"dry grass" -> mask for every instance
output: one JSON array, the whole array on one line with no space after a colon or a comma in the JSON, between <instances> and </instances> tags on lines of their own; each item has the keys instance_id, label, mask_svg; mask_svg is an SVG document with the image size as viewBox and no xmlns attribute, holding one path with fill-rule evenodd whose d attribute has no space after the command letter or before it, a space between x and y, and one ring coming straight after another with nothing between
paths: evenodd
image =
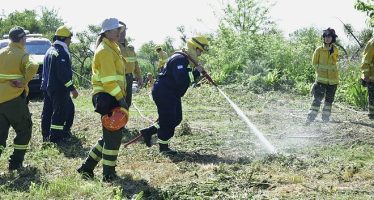
<instances>
[{"instance_id":1,"label":"dry grass","mask_svg":"<svg viewBox=\"0 0 374 200\"><path fill-rule=\"evenodd\" d=\"M257 126L280 153L276 155L268 155L263 146L233 111L215 89L205 86L191 89L183 99L184 119L182 125L178 127L171 146L179 151L179 155L170 157L159 154L157 146L148 148L141 142L120 149L117 170L122 179L111 184L101 183L102 168L98 166L95 171L96 177L93 181L82 180L75 170L82 162L91 147L101 135L99 115L93 112L89 91L83 91L75 102L77 110L73 130L74 136L69 143L58 147L51 144L41 144L40 122L41 102L31 102L30 107L33 114L33 139L25 160L30 166L24 171L9 174L6 169L7 159L11 152L11 148L7 148L0 160L0 199L119 199L123 198L156 199L312 199L370 199L374 194L374 175L373 122L368 120L362 113L352 112L342 108L337 108L333 111L334 123L323 123L318 121L310 126L303 125L311 98L278 92L270 92L259 96L239 87L226 88L225 91ZM132 107L128 127L131 136L136 136L136 129L150 125L149 121L157 118L156 108L146 91L134 95L134 101L146 120ZM13 130L8 141L9 145L14 135Z\"/></svg>"}]
</instances>

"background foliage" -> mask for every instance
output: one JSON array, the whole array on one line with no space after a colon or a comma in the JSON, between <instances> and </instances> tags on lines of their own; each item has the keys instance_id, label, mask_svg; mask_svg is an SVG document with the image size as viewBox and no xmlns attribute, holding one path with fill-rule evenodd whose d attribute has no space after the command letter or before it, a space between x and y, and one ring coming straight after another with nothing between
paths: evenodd
<instances>
[{"instance_id":1,"label":"background foliage","mask_svg":"<svg viewBox=\"0 0 374 200\"><path fill-rule=\"evenodd\" d=\"M283 90L304 95L309 94L309 90L314 81L314 70L310 63L313 52L322 43L321 36L321 31L313 27L304 27L297 30L286 37L271 18L269 14L272 5L265 1L249 0L237 0L227 2L223 9L224 14L220 21L217 31L208 35L210 42L210 51L202 57L202 61L208 69L215 81L221 84L237 84L245 86L258 93L271 90ZM344 24L346 32L337 35L345 34L353 41L343 45L338 39L340 54L339 65L341 72L341 80L338 88L337 99L365 109L367 93L359 84L360 74L359 69L362 49L367 41L373 36L372 26L374 7L372 3L358 0L355 5L356 9L367 13L368 19L368 28L357 32L351 24ZM56 28L64 23L57 11L42 8L40 12L33 10L16 11L0 19L0 34L7 34L10 28L16 25L23 26L32 33L41 33L51 39ZM95 43L100 27L89 24L85 30L74 34L75 43L71 45L76 83L82 87L90 87L91 62L95 47ZM156 45L161 45L166 52L170 55L179 48L173 46L174 40L167 36L162 44L157 44L152 41L147 42L137 49L138 60L144 75L149 72L156 76L158 57L154 49ZM177 29L181 36L182 45L188 39L185 28L182 24Z\"/></svg>"}]
</instances>

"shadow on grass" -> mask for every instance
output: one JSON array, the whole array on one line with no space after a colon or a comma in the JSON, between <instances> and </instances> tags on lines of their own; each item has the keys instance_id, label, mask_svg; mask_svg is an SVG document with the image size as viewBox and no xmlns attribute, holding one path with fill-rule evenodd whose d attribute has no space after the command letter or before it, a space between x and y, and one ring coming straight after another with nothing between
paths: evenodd
<instances>
[{"instance_id":1,"label":"shadow on grass","mask_svg":"<svg viewBox=\"0 0 374 200\"><path fill-rule=\"evenodd\" d=\"M63 141L63 142L57 144L58 149L63 153L64 153L65 157L70 158L78 158L76 157L84 158L87 156L87 152L91 149L87 148L84 148L81 140L74 135L72 135L71 138L68 139Z\"/></svg>"},{"instance_id":2,"label":"shadow on grass","mask_svg":"<svg viewBox=\"0 0 374 200\"><path fill-rule=\"evenodd\" d=\"M178 153L174 155L165 154L165 156L168 156L171 161L175 163L186 161L187 162L191 162L203 164L217 164L221 163L232 164L236 163L241 164L247 164L251 163L251 159L247 157L243 157L235 159L226 158L217 156L218 155L210 154L201 154L196 152L192 152L178 151Z\"/></svg>"},{"instance_id":3,"label":"shadow on grass","mask_svg":"<svg viewBox=\"0 0 374 200\"><path fill-rule=\"evenodd\" d=\"M145 199L154 200L163 199L161 190L153 187L149 185L147 181L143 179L139 180L134 180L130 174L127 174L123 176L118 180L112 183L115 185L117 185L121 187L122 191L122 197L126 197L128 199Z\"/></svg>"},{"instance_id":4,"label":"shadow on grass","mask_svg":"<svg viewBox=\"0 0 374 200\"><path fill-rule=\"evenodd\" d=\"M42 182L40 178L40 170L35 167L27 167L20 170L0 175L0 188L1 188L13 191L25 192L29 190L31 183L36 184L41 184Z\"/></svg>"}]
</instances>

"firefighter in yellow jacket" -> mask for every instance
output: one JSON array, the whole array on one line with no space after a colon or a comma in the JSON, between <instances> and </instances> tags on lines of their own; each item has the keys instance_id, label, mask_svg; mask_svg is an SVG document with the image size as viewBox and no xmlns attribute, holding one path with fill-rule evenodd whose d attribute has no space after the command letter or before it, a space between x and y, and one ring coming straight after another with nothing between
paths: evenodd
<instances>
[{"instance_id":1,"label":"firefighter in yellow jacket","mask_svg":"<svg viewBox=\"0 0 374 200\"><path fill-rule=\"evenodd\" d=\"M95 109L95 111L101 114L101 116L107 115L112 113L112 109L119 106L127 110L129 110L125 100L126 92L126 83L124 79L124 65L119 46L117 45L120 35L124 28L116 18L109 18L102 21L100 36L98 39L96 48L92 63L92 68L93 102ZM96 144L91 150L86 160L77 171L86 177L91 178L94 176L93 170L101 159L102 160L103 168L103 181L109 182L117 178L115 168L121 142L122 136L122 128L112 132L103 126L103 134Z\"/></svg>"},{"instance_id":2,"label":"firefighter in yellow jacket","mask_svg":"<svg viewBox=\"0 0 374 200\"><path fill-rule=\"evenodd\" d=\"M163 50L161 46L162 45L157 45L155 49L158 54L159 58L158 68L158 72L162 72L161 71L163 67L167 61L168 57L167 53L164 51Z\"/></svg>"},{"instance_id":3,"label":"firefighter in yellow jacket","mask_svg":"<svg viewBox=\"0 0 374 200\"><path fill-rule=\"evenodd\" d=\"M137 56L134 50L134 47L128 45L128 41L125 39L126 35L126 27L123 32L121 33L119 41L119 45L123 59L124 59L125 69L125 78L127 86L126 89L126 102L129 107L131 106L132 100L132 85L134 78L133 74L138 82L138 86L141 87L143 83L143 81L141 75L141 71L137 60ZM125 27L127 26L125 25L126 24L120 21L119 23Z\"/></svg>"},{"instance_id":4,"label":"firefighter in yellow jacket","mask_svg":"<svg viewBox=\"0 0 374 200\"><path fill-rule=\"evenodd\" d=\"M324 29L322 37L324 42L322 46L318 47L313 54L312 63L315 69L316 75L316 79L312 89L312 93L314 97L314 99L310 108L307 119L307 125L315 120L321 105L321 101L325 98L323 107L322 112L322 120L327 123L330 119L332 104L334 100L335 94L339 80L337 61L339 53L336 45L335 44L337 36L334 29L329 28L325 30Z\"/></svg>"},{"instance_id":5,"label":"firefighter in yellow jacket","mask_svg":"<svg viewBox=\"0 0 374 200\"><path fill-rule=\"evenodd\" d=\"M8 47L0 50L0 89L1 93L0 98L0 156L5 149L10 127L11 125L16 133L13 145L14 149L13 153L10 157L8 170L17 170L23 166L24 156L29 144L31 138L32 128L32 122L26 99L29 90L28 83L32 78L38 69L38 64L32 62L25 50L26 34L22 27L13 27L8 34L11 41Z\"/></svg>"},{"instance_id":6,"label":"firefighter in yellow jacket","mask_svg":"<svg viewBox=\"0 0 374 200\"><path fill-rule=\"evenodd\" d=\"M361 70L362 74L362 82L363 86L367 87L368 91L368 98L369 106L368 104L369 111L368 115L370 119L374 119L374 38L372 38L367 43L363 53L362 60Z\"/></svg>"}]
</instances>

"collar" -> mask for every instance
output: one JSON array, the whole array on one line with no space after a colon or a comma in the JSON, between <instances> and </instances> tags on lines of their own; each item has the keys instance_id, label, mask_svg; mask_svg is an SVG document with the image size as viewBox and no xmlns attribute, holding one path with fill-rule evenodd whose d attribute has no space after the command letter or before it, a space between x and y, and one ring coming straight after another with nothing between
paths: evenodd
<instances>
[{"instance_id":1,"label":"collar","mask_svg":"<svg viewBox=\"0 0 374 200\"><path fill-rule=\"evenodd\" d=\"M102 41L103 43L104 41L104 44L108 46L115 51L115 52L120 54L120 49L119 45L115 42L113 42L108 39L104 37Z\"/></svg>"},{"instance_id":2,"label":"collar","mask_svg":"<svg viewBox=\"0 0 374 200\"><path fill-rule=\"evenodd\" d=\"M12 42L8 45L11 47L14 47L19 48L23 50L25 50L25 47L19 43Z\"/></svg>"},{"instance_id":3,"label":"collar","mask_svg":"<svg viewBox=\"0 0 374 200\"><path fill-rule=\"evenodd\" d=\"M52 44L54 45L58 44L56 45L60 45L64 48L65 52L69 55L70 58L70 54L67 44L58 40L57 40Z\"/></svg>"}]
</instances>

